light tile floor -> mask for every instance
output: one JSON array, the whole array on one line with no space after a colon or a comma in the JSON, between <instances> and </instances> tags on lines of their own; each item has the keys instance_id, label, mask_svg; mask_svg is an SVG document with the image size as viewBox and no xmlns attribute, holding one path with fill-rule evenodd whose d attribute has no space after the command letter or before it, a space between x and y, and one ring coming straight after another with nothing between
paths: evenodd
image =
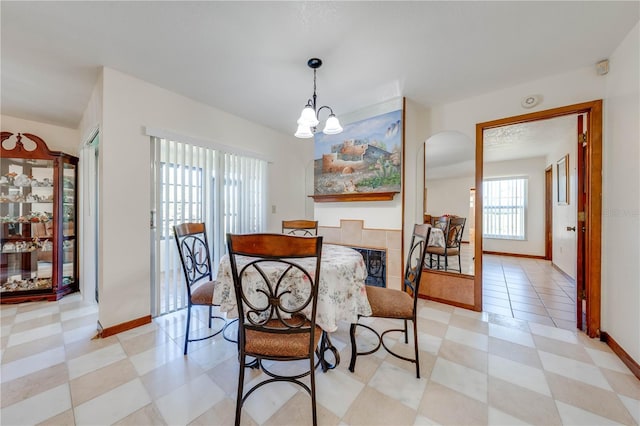
<instances>
[{"instance_id":1,"label":"light tile floor","mask_svg":"<svg viewBox=\"0 0 640 426\"><path fill-rule=\"evenodd\" d=\"M336 370L317 374L319 424L339 425L448 425L475 424L594 425L614 424L635 425L640 421L640 383L604 343L576 332L488 312L478 313L423 300L419 302L419 334L422 379L415 379L415 366L381 352L358 359L355 373L349 373L348 323L331 336L341 353L342 361ZM220 338L191 344L188 357L181 352L186 315L184 311L157 318L150 324L104 339L94 339L97 317L97 306L84 304L76 294L57 301L1 306L0 422L3 426L36 424L59 425L185 425L233 425L238 366L235 345ZM243 409L242 425L310 425L310 399L305 392L288 383L264 387L252 395ZM205 332L206 310L196 311L193 332ZM367 321L376 328L390 323L383 320ZM357 337L364 347L369 340L364 332ZM247 382L257 379L255 370L247 373ZM396 342L396 349L410 351L410 347Z\"/></svg>"},{"instance_id":2,"label":"light tile floor","mask_svg":"<svg viewBox=\"0 0 640 426\"><path fill-rule=\"evenodd\" d=\"M569 330L576 330L576 282L555 268L550 261L526 258L490 255L484 254L483 259L483 311L498 314L532 322L563 328Z\"/></svg>"}]
</instances>

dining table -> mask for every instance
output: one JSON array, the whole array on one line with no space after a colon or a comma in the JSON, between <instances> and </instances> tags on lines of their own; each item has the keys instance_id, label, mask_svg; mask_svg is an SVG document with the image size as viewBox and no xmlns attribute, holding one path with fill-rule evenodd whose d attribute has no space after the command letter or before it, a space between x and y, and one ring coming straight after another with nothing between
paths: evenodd
<instances>
[{"instance_id":1,"label":"dining table","mask_svg":"<svg viewBox=\"0 0 640 426\"><path fill-rule=\"evenodd\" d=\"M316 323L323 331L319 352L321 365L324 371L336 367L339 362L339 355L337 350L331 342L329 334L337 330L341 320L350 323L356 323L359 316L370 316L372 312L367 296L365 281L367 274L366 266L361 254L352 248L346 246L324 243L322 247L316 316ZM238 317L234 285L229 256L225 254L220 260L214 293L214 304L219 305L220 312L226 312L228 317ZM257 288L263 281L256 269L250 268L244 271L243 282L250 287ZM246 256L237 256L236 260L239 271L254 258ZM302 265L315 271L315 259L294 259ZM330 351L333 355L335 360L333 364L326 360L325 351ZM264 271L268 273L269 268L282 268L282 266L274 263L263 267ZM286 285L294 287L298 284L295 279L291 279ZM261 297L259 293L254 291L256 298ZM311 315L310 309L306 314Z\"/></svg>"}]
</instances>

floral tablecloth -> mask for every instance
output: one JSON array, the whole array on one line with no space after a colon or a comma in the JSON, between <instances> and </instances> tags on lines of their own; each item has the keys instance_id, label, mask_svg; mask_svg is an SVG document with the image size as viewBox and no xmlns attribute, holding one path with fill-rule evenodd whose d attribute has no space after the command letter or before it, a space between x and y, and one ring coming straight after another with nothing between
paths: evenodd
<instances>
[{"instance_id":1,"label":"floral tablecloth","mask_svg":"<svg viewBox=\"0 0 640 426\"><path fill-rule=\"evenodd\" d=\"M429 246L441 247L445 247L445 243L444 234L443 230L437 227L432 226L429 238L428 245Z\"/></svg>"},{"instance_id":2,"label":"floral tablecloth","mask_svg":"<svg viewBox=\"0 0 640 426\"><path fill-rule=\"evenodd\" d=\"M367 273L364 261L360 253L348 247L330 244L323 244L319 285L316 322L322 329L328 332L336 331L338 327L338 321L356 322L358 315L368 316L372 314L366 293L365 280ZM221 259L217 279L217 285L214 292L214 303L220 305L220 310L227 313L231 316L237 316L236 301L230 263L228 255L224 255ZM261 279L255 269L250 269L243 281L257 286ZM250 258L238 256L238 269L242 268ZM288 284L294 286L295 282ZM304 260L300 264L304 266Z\"/></svg>"}]
</instances>

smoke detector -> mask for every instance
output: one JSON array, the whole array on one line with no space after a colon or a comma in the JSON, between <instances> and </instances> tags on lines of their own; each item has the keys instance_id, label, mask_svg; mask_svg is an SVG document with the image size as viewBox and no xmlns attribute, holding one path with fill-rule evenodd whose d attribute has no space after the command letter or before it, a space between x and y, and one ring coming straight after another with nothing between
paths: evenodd
<instances>
[{"instance_id":1,"label":"smoke detector","mask_svg":"<svg viewBox=\"0 0 640 426\"><path fill-rule=\"evenodd\" d=\"M541 101L541 96L539 95L528 95L521 100L521 106L524 108L532 108L539 104Z\"/></svg>"}]
</instances>

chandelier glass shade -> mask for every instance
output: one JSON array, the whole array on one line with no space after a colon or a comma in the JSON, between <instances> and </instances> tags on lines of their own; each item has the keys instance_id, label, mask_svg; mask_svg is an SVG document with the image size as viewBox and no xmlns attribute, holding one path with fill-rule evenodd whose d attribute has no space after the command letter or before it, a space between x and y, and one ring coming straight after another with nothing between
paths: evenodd
<instances>
[{"instance_id":1,"label":"chandelier glass shade","mask_svg":"<svg viewBox=\"0 0 640 426\"><path fill-rule=\"evenodd\" d=\"M329 115L325 123L323 133L328 134L337 134L343 131L338 119L329 106L323 106L316 108L317 97L316 90L316 70L322 65L322 61L317 58L312 58L308 60L307 65L314 70L314 85L312 98L308 100L297 121L298 126L294 135L299 138L312 138L319 123L318 116L321 110L325 109L329 109Z\"/></svg>"}]
</instances>

